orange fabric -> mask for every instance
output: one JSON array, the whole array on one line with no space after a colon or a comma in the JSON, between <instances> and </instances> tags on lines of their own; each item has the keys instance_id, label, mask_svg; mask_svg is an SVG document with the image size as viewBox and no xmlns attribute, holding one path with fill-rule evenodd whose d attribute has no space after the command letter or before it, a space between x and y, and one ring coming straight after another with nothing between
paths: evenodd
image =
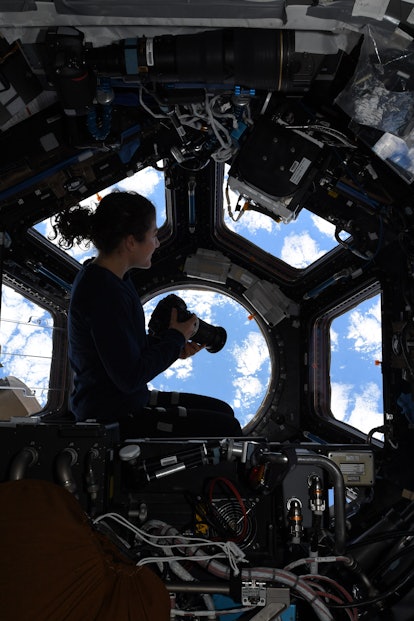
<instances>
[{"instance_id":1,"label":"orange fabric","mask_svg":"<svg viewBox=\"0 0 414 621\"><path fill-rule=\"evenodd\" d=\"M170 617L170 604L168 592L160 579L147 567L137 568L134 563L125 557L108 538L93 529L76 498L64 489L50 482L37 480L24 480L0 483L0 620L6 621L168 621Z\"/></svg>"}]
</instances>

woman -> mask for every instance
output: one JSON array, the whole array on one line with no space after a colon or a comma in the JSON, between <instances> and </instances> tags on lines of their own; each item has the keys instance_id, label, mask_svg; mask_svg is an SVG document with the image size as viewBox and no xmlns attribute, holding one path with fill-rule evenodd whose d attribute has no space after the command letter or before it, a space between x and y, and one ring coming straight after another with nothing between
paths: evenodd
<instances>
[{"instance_id":1,"label":"woman","mask_svg":"<svg viewBox=\"0 0 414 621\"><path fill-rule=\"evenodd\" d=\"M170 323L161 340L155 340L146 334L144 313L139 296L129 276L131 268L150 269L153 252L160 246L157 236L155 208L152 203L137 193L115 192L103 197L95 211L78 206L57 215L55 233L60 235L60 246L71 248L75 241L90 240L98 251L97 256L82 267L73 284L68 318L69 358L74 374L74 388L70 403L72 411L78 421L93 419L103 423L118 421L123 435L156 436L235 436L243 434L230 406L217 399L185 393L151 393L146 384L170 366L175 360L196 354L202 347L191 340L196 324L196 315L183 322L177 322L177 309L172 309Z\"/></svg>"}]
</instances>

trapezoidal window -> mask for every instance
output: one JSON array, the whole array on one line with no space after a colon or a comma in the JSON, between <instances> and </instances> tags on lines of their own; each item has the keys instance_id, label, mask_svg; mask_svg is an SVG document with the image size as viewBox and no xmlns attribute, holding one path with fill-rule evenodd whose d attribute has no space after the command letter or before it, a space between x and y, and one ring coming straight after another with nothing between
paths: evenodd
<instances>
[{"instance_id":1,"label":"trapezoidal window","mask_svg":"<svg viewBox=\"0 0 414 621\"><path fill-rule=\"evenodd\" d=\"M382 351L381 316L381 296L377 294L338 316L332 321L330 330L331 350L330 378L331 384L331 411L335 418L348 424L366 434L383 424L383 396L381 367Z\"/></svg>"},{"instance_id":2,"label":"trapezoidal window","mask_svg":"<svg viewBox=\"0 0 414 621\"><path fill-rule=\"evenodd\" d=\"M335 226L322 218L305 209L299 212L297 219L286 223L282 221L278 222L271 217L250 209L240 212L235 211L239 196L231 190L226 193L229 166L225 164L224 183L224 224L228 229L296 269L304 269L338 245L335 235Z\"/></svg>"},{"instance_id":3,"label":"trapezoidal window","mask_svg":"<svg viewBox=\"0 0 414 621\"><path fill-rule=\"evenodd\" d=\"M81 206L86 206L95 209L100 199L110 192L117 191L129 191L138 193L143 195L147 198L155 205L156 209L157 227L160 228L166 221L164 172L152 167L148 167L104 189L97 194L87 197L80 202ZM96 252L91 245L88 246L75 244L72 248L66 251L72 257L82 263L87 259L93 256ZM34 228L40 233L55 243L57 242L53 235L52 226L55 218L51 217L37 224Z\"/></svg>"},{"instance_id":4,"label":"trapezoidal window","mask_svg":"<svg viewBox=\"0 0 414 621\"><path fill-rule=\"evenodd\" d=\"M6 420L15 416L25 416L39 412L47 404L49 392L49 383L52 355L53 319L49 312L4 284L2 290L0 391L0 419Z\"/></svg>"},{"instance_id":5,"label":"trapezoidal window","mask_svg":"<svg viewBox=\"0 0 414 621\"><path fill-rule=\"evenodd\" d=\"M339 423L345 423L364 435L370 434L375 429L383 425L384 419L383 391L381 365L382 353L381 296L379 284L370 287L334 309L330 309L316 321L313 332L313 347L311 351L310 362L311 384L315 409L320 416L332 417ZM374 437L379 438L378 431Z\"/></svg>"}]
</instances>

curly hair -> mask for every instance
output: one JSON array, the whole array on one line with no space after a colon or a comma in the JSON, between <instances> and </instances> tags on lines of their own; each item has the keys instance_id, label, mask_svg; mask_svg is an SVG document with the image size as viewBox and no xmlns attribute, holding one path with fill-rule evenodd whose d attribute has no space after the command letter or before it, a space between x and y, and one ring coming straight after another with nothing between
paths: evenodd
<instances>
[{"instance_id":1,"label":"curly hair","mask_svg":"<svg viewBox=\"0 0 414 621\"><path fill-rule=\"evenodd\" d=\"M111 253L127 235L133 234L137 241L142 241L155 220L156 212L154 205L145 197L135 192L115 191L101 199L95 211L90 207L76 205L56 215L55 223L53 224L54 238L58 238L58 243L61 248L67 249L72 248L74 244L84 241L91 241L98 250L106 254Z\"/></svg>"}]
</instances>

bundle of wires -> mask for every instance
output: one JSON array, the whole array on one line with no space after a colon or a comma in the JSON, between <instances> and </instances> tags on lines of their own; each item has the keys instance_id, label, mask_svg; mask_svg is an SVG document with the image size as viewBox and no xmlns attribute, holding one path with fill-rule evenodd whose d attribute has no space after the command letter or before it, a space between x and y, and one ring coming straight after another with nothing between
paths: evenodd
<instances>
[{"instance_id":1,"label":"bundle of wires","mask_svg":"<svg viewBox=\"0 0 414 621\"><path fill-rule=\"evenodd\" d=\"M324 595L320 586L312 584L310 580L296 575L289 571L270 567L259 568L239 569L239 564L246 561L244 554L233 541L219 542L213 542L202 538L188 537L181 534L173 527L159 520L152 520L146 523L143 529L136 527L123 517L114 513L109 513L96 518L94 522L113 520L117 523L134 532L137 539L153 546L164 553L164 557L157 556L140 559L136 564L141 565L149 563L168 563L174 572L182 578L180 563L190 560L199 564L210 573L221 580L229 581L232 575L240 575L242 581L249 582L253 580L276 584L289 588L291 592L306 601L312 608L317 618L321 621L335 621L323 599ZM226 557L228 564L224 564L217 559ZM355 617L350 616L350 621L354 621ZM195 615L201 616L198 610ZM190 579L188 573L185 578ZM176 612L173 614L185 614Z\"/></svg>"}]
</instances>

